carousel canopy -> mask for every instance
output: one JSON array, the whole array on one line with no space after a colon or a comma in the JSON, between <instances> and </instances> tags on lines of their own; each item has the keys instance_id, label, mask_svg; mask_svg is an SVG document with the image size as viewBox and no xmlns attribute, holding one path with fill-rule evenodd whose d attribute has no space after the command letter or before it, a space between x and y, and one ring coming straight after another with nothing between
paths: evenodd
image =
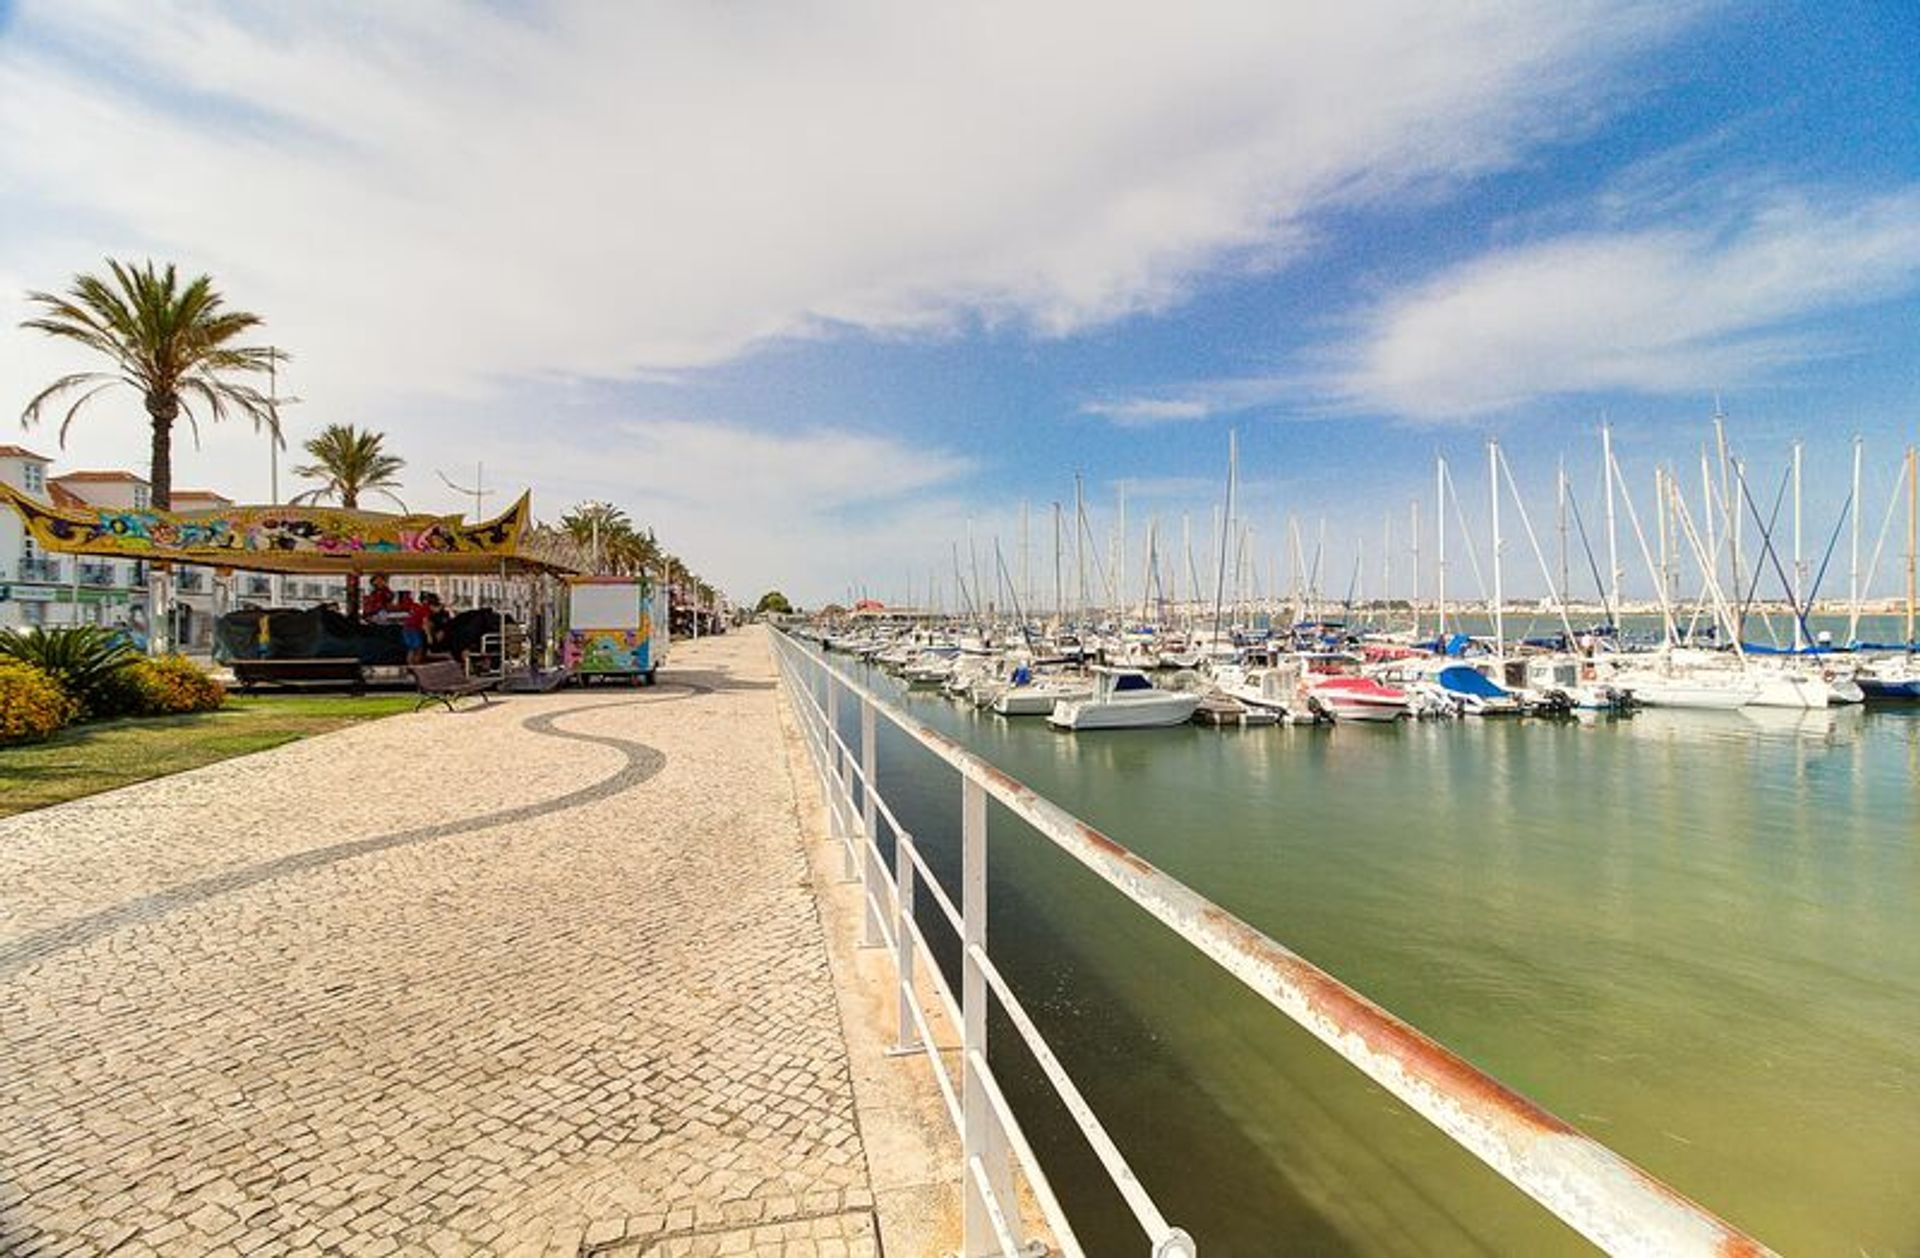
<instances>
[{"instance_id":1,"label":"carousel canopy","mask_svg":"<svg viewBox=\"0 0 1920 1258\"><path fill-rule=\"evenodd\" d=\"M50 506L1 484L0 496L19 513L35 543L51 552L190 564L250 571L302 574L399 573L424 575L489 574L503 571L570 571L565 561L527 551L531 496L524 494L506 513L471 525L459 516L406 515L325 507L231 506L189 511Z\"/></svg>"}]
</instances>

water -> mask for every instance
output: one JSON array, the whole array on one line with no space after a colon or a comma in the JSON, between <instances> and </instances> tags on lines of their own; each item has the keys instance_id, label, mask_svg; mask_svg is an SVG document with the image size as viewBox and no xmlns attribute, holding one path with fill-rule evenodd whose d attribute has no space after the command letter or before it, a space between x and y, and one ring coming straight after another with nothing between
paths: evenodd
<instances>
[{"instance_id":1,"label":"water","mask_svg":"<svg viewBox=\"0 0 1920 1258\"><path fill-rule=\"evenodd\" d=\"M1785 1253L1920 1254L1920 712L1850 709L1815 714L1651 712L1592 723L1483 721L1218 732L1199 728L1072 735L972 711L868 673L869 683L1515 1087ZM1170 1219L1194 1232L1204 1254L1585 1253L1579 1239L1005 813L991 816L993 950ZM1001 1023L993 1054L1091 1253L1144 1253L1141 1236ZM949 884L957 887L957 778L898 736L882 739L881 787Z\"/></svg>"}]
</instances>

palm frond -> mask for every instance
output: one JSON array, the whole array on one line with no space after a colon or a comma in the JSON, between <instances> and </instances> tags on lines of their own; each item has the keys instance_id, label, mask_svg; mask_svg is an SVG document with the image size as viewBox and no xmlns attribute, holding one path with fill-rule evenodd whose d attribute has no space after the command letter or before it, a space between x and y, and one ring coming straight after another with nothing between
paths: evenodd
<instances>
[{"instance_id":1,"label":"palm frond","mask_svg":"<svg viewBox=\"0 0 1920 1258\"><path fill-rule=\"evenodd\" d=\"M76 274L64 295L37 291L26 294L35 315L20 326L85 347L114 363L113 377L144 393L152 423L164 425L175 412L187 420L198 446L200 417L217 423L235 412L268 429L272 439L282 444L277 400L233 377L264 373L288 356L273 348L237 345L234 340L263 322L255 313L228 309L209 275L195 275L183 285L175 265L106 259L106 274ZM22 414L23 424L35 423L45 405L68 390L108 378L106 372L65 375L33 398ZM61 427L61 440L86 401L104 389L91 387L68 411ZM150 469L154 484L164 483L161 467Z\"/></svg>"},{"instance_id":2,"label":"palm frond","mask_svg":"<svg viewBox=\"0 0 1920 1258\"><path fill-rule=\"evenodd\" d=\"M41 411L47 402L62 394L83 384L106 379L117 381L117 377L111 377L106 372L78 372L61 376L43 389L28 402L22 413L22 426L30 427L39 420Z\"/></svg>"}]
</instances>

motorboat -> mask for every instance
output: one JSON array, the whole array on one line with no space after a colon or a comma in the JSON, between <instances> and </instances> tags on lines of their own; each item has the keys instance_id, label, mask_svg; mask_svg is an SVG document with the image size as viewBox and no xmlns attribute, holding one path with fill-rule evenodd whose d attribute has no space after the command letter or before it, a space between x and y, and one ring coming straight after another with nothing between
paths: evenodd
<instances>
[{"instance_id":1,"label":"motorboat","mask_svg":"<svg viewBox=\"0 0 1920 1258\"><path fill-rule=\"evenodd\" d=\"M955 660L951 655L929 652L920 656L902 670L902 674L910 688L932 688L944 686L955 670Z\"/></svg>"},{"instance_id":2,"label":"motorboat","mask_svg":"<svg viewBox=\"0 0 1920 1258\"><path fill-rule=\"evenodd\" d=\"M1197 692L1160 690L1141 669L1101 667L1094 670L1094 693L1083 699L1058 701L1048 717L1049 724L1059 729L1072 730L1169 727L1190 721L1202 698Z\"/></svg>"},{"instance_id":3,"label":"motorboat","mask_svg":"<svg viewBox=\"0 0 1920 1258\"><path fill-rule=\"evenodd\" d=\"M1912 656L1890 656L1874 660L1866 664L1856 672L1854 679L1869 701L1920 700L1920 670Z\"/></svg>"},{"instance_id":4,"label":"motorboat","mask_svg":"<svg viewBox=\"0 0 1920 1258\"><path fill-rule=\"evenodd\" d=\"M1316 678L1309 687L1307 697L1309 705L1329 714L1337 721L1392 722L1410 714L1409 695L1405 690L1390 686L1366 676L1334 674Z\"/></svg>"},{"instance_id":5,"label":"motorboat","mask_svg":"<svg viewBox=\"0 0 1920 1258\"><path fill-rule=\"evenodd\" d=\"M1193 719L1198 722L1219 727L1243 728L1276 724L1282 720L1282 714L1269 708L1249 705L1220 691L1216 690L1205 695L1198 706Z\"/></svg>"},{"instance_id":6,"label":"motorboat","mask_svg":"<svg viewBox=\"0 0 1920 1258\"><path fill-rule=\"evenodd\" d=\"M1003 716L1048 716L1059 703L1085 700L1093 695L1095 686L1089 681L1060 678L1038 677L1026 683L1010 685L996 696L991 703L992 710Z\"/></svg>"},{"instance_id":7,"label":"motorboat","mask_svg":"<svg viewBox=\"0 0 1920 1258\"><path fill-rule=\"evenodd\" d=\"M1281 661L1273 663L1216 665L1211 671L1211 681L1216 691L1249 707L1271 711L1283 719L1291 719L1302 706L1299 699L1301 673L1297 662Z\"/></svg>"},{"instance_id":8,"label":"motorboat","mask_svg":"<svg viewBox=\"0 0 1920 1258\"><path fill-rule=\"evenodd\" d=\"M1474 668L1463 664L1456 664L1440 669L1434 679L1461 714L1478 716L1517 715L1522 711L1522 704L1513 694Z\"/></svg>"},{"instance_id":9,"label":"motorboat","mask_svg":"<svg viewBox=\"0 0 1920 1258\"><path fill-rule=\"evenodd\" d=\"M1636 703L1633 694L1624 687L1605 684L1590 679L1591 664L1567 655L1547 655L1527 659L1524 676L1529 701L1539 709L1577 712L1618 712L1630 709Z\"/></svg>"}]
</instances>

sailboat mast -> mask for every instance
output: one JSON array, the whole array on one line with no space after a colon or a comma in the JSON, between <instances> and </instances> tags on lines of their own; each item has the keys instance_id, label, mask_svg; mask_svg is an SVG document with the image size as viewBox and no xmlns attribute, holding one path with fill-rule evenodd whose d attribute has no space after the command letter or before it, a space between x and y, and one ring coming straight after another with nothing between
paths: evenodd
<instances>
[{"instance_id":1,"label":"sailboat mast","mask_svg":"<svg viewBox=\"0 0 1920 1258\"><path fill-rule=\"evenodd\" d=\"M1213 631L1216 644L1220 640L1222 608L1225 592L1228 552L1232 538L1235 483L1237 472L1237 432L1229 431L1229 467L1224 510L1222 518L1220 548L1217 568Z\"/></svg>"},{"instance_id":2,"label":"sailboat mast","mask_svg":"<svg viewBox=\"0 0 1920 1258\"><path fill-rule=\"evenodd\" d=\"M1734 634L1736 640L1744 640L1745 599L1740 597L1743 586L1741 558L1744 513L1739 510L1739 502L1734 493L1736 481L1734 463L1725 434L1725 418L1717 397L1713 419L1717 451L1721 465L1721 499L1728 544L1730 577L1736 598Z\"/></svg>"},{"instance_id":3,"label":"sailboat mast","mask_svg":"<svg viewBox=\"0 0 1920 1258\"><path fill-rule=\"evenodd\" d=\"M1061 520L1061 504L1055 500L1052 504L1053 511L1054 569L1054 616L1057 623L1062 619L1063 606L1062 553Z\"/></svg>"},{"instance_id":4,"label":"sailboat mast","mask_svg":"<svg viewBox=\"0 0 1920 1258\"><path fill-rule=\"evenodd\" d=\"M1910 652L1915 644L1916 559L1920 556L1920 478L1916 477L1916 449L1911 444L1907 450L1905 469L1909 499L1909 517L1906 594L1905 641Z\"/></svg>"},{"instance_id":5,"label":"sailboat mast","mask_svg":"<svg viewBox=\"0 0 1920 1258\"><path fill-rule=\"evenodd\" d=\"M1182 521L1183 544L1186 568L1184 588L1185 630L1191 636L1194 607L1201 595L1201 591L1192 546L1190 512L1183 512Z\"/></svg>"},{"instance_id":6,"label":"sailboat mast","mask_svg":"<svg viewBox=\"0 0 1920 1258\"><path fill-rule=\"evenodd\" d=\"M1849 585L1849 619L1848 644L1856 643L1860 608L1859 566L1861 510L1861 486L1863 443L1860 435L1856 434L1853 440L1851 491L1851 547Z\"/></svg>"},{"instance_id":7,"label":"sailboat mast","mask_svg":"<svg viewBox=\"0 0 1920 1258\"><path fill-rule=\"evenodd\" d=\"M1020 580L1018 590L1026 610L1030 612L1033 606L1030 557L1030 534L1029 503L1023 498L1021 506L1021 519Z\"/></svg>"},{"instance_id":8,"label":"sailboat mast","mask_svg":"<svg viewBox=\"0 0 1920 1258\"><path fill-rule=\"evenodd\" d=\"M1702 517L1705 529L1706 558L1703 562L1703 567L1709 567L1709 574L1717 579L1718 545L1714 521L1714 502L1709 457L1704 443L1700 450L1700 466L1702 489Z\"/></svg>"},{"instance_id":9,"label":"sailboat mast","mask_svg":"<svg viewBox=\"0 0 1920 1258\"><path fill-rule=\"evenodd\" d=\"M1557 523L1559 538L1559 582L1560 600L1564 603L1569 590L1568 506L1567 483L1564 454L1559 456L1557 467L1556 492Z\"/></svg>"},{"instance_id":10,"label":"sailboat mast","mask_svg":"<svg viewBox=\"0 0 1920 1258\"><path fill-rule=\"evenodd\" d=\"M1794 612L1794 646L1797 651L1805 648L1803 593L1805 578L1805 564L1802 551L1802 443L1797 439L1792 446L1793 520L1793 561L1791 594Z\"/></svg>"},{"instance_id":11,"label":"sailboat mast","mask_svg":"<svg viewBox=\"0 0 1920 1258\"><path fill-rule=\"evenodd\" d=\"M1303 546L1296 516L1290 513L1288 517L1287 526L1291 544L1290 566L1291 570L1291 599L1290 616L1292 624L1299 624L1302 600L1301 586L1303 563Z\"/></svg>"},{"instance_id":12,"label":"sailboat mast","mask_svg":"<svg viewBox=\"0 0 1920 1258\"><path fill-rule=\"evenodd\" d=\"M1087 609L1087 596L1085 554L1085 519L1083 478L1081 473L1075 472L1076 527L1075 532L1076 592L1077 596L1076 617L1076 626L1084 622Z\"/></svg>"},{"instance_id":13,"label":"sailboat mast","mask_svg":"<svg viewBox=\"0 0 1920 1258\"><path fill-rule=\"evenodd\" d=\"M1392 590L1393 518L1390 512L1385 515L1384 532L1382 586L1378 597L1383 603L1391 599Z\"/></svg>"},{"instance_id":14,"label":"sailboat mast","mask_svg":"<svg viewBox=\"0 0 1920 1258\"><path fill-rule=\"evenodd\" d=\"M1503 543L1500 528L1499 456L1497 439L1488 439L1489 484L1492 536L1492 594L1496 652L1496 660L1505 661L1504 605L1502 578L1502 557Z\"/></svg>"},{"instance_id":15,"label":"sailboat mast","mask_svg":"<svg viewBox=\"0 0 1920 1258\"><path fill-rule=\"evenodd\" d=\"M1410 607L1412 614L1412 633L1418 638L1420 619L1419 599L1420 595L1420 533L1419 524L1420 516L1417 496L1410 501L1410 521L1412 576Z\"/></svg>"},{"instance_id":16,"label":"sailboat mast","mask_svg":"<svg viewBox=\"0 0 1920 1258\"><path fill-rule=\"evenodd\" d=\"M1610 424L1602 423L1603 462L1606 468L1605 517L1609 571L1608 599L1610 611L1617 627L1620 614L1620 583L1621 571L1618 557L1614 484L1614 462Z\"/></svg>"},{"instance_id":17,"label":"sailboat mast","mask_svg":"<svg viewBox=\"0 0 1920 1258\"><path fill-rule=\"evenodd\" d=\"M1669 533L1664 472L1657 464L1654 469L1654 487L1656 499L1656 522L1658 549L1658 566L1655 577L1663 604L1670 601L1671 588L1668 540Z\"/></svg>"},{"instance_id":18,"label":"sailboat mast","mask_svg":"<svg viewBox=\"0 0 1920 1258\"><path fill-rule=\"evenodd\" d=\"M1447 481L1445 456L1437 456L1436 489L1437 569L1436 601L1437 607L1437 636L1443 640L1447 634L1446 575L1447 571L1445 494Z\"/></svg>"}]
</instances>

